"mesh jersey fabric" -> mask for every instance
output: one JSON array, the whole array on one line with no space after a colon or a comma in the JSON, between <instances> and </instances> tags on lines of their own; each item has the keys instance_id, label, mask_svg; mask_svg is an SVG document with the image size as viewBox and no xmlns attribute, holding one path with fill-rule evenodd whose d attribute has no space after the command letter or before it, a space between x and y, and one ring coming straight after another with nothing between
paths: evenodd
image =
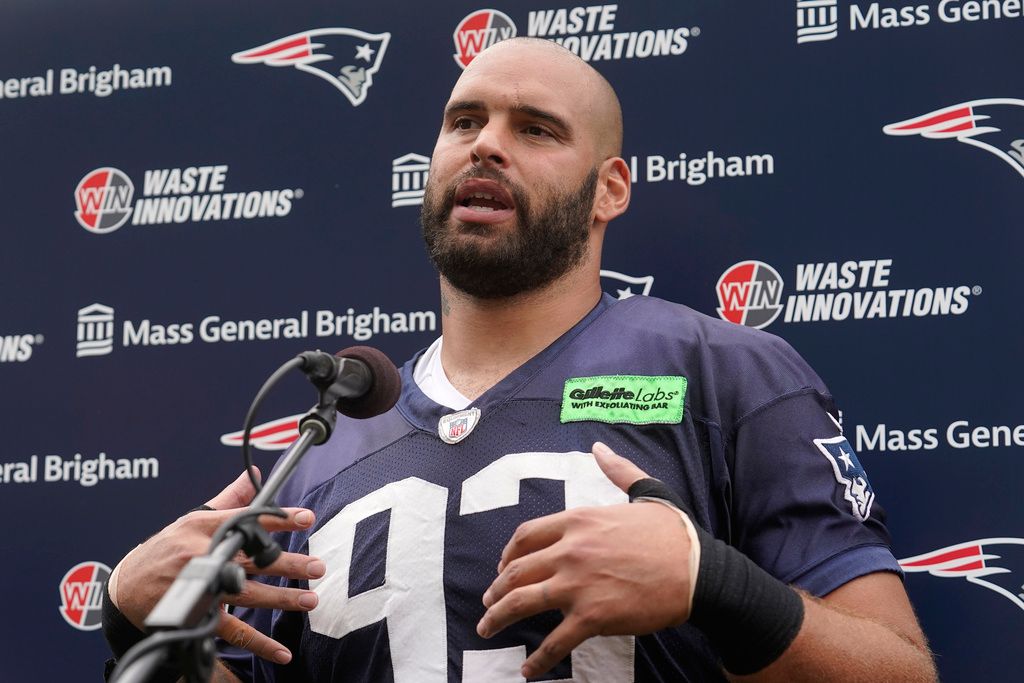
<instances>
[{"instance_id":1,"label":"mesh jersey fabric","mask_svg":"<svg viewBox=\"0 0 1024 683\"><path fill-rule=\"evenodd\" d=\"M495 577L501 550L519 523L572 506L624 502L626 498L603 477L588 451L598 439L677 491L694 513L694 522L740 550L773 575L821 597L856 577L879 571L900 572L890 550L883 509L875 502L863 517L835 460L827 454L838 444L852 464L856 459L830 415L836 410L826 386L789 345L772 335L710 318L680 305L642 296L618 301L606 296L582 321L471 404L480 411L479 421L459 443L446 443L438 437L438 421L453 411L429 400L411 379L416 357L404 365L402 395L394 410L363 422L340 417L333 439L308 455L279 496L279 504L312 508L318 517L314 529L278 538L285 548L324 557L329 574L312 585L322 603L310 614L244 608L236 613L293 650L290 665L272 664L225 646L220 656L243 680L264 681L442 683L520 680L517 667L561 619L557 612L545 613L512 626L488 641L477 637L474 627L484 612L480 597ZM717 656L698 629L685 625L636 638L593 639L539 680L668 682L724 680ZM682 417L677 423L639 424L593 421L563 422L563 391L569 379L614 376L687 378Z\"/></svg>"}]
</instances>

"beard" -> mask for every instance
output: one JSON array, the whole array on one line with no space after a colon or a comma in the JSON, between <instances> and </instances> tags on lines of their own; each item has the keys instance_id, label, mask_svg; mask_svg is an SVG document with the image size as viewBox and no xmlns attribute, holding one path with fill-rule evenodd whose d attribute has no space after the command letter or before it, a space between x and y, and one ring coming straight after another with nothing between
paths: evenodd
<instances>
[{"instance_id":1,"label":"beard","mask_svg":"<svg viewBox=\"0 0 1024 683\"><path fill-rule=\"evenodd\" d=\"M457 178L445 189L428 181L421 212L422 231L430 260L441 275L462 292L479 299L499 299L539 290L573 269L583 260L588 248L593 204L599 172L594 168L578 188L564 192L553 191L546 193L543 205L532 206L523 188L509 181L499 171L491 169L474 169ZM501 183L511 194L515 203L517 216L513 229L489 224L459 223L451 225L450 215L459 183L471 178L490 179ZM493 243L486 244L464 237L463 233L493 238Z\"/></svg>"}]
</instances>

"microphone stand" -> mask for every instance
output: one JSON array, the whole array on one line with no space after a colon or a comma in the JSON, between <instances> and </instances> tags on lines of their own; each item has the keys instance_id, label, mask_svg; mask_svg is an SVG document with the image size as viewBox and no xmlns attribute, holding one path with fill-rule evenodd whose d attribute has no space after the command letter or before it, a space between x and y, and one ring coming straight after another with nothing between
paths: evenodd
<instances>
[{"instance_id":1,"label":"microphone stand","mask_svg":"<svg viewBox=\"0 0 1024 683\"><path fill-rule=\"evenodd\" d=\"M319 392L318 404L300 420L300 434L248 507L224 523L215 533L211 542L219 540L209 553L190 560L144 622L145 629L155 632L135 645L121 659L111 679L117 683L146 683L160 666L169 661L181 665L188 683L207 683L212 673L214 657L213 633L218 623L221 598L225 593L237 594L243 589L246 573L232 560L241 549L261 568L271 564L281 553L281 548L258 522L258 515L269 514L281 517L287 516L274 502L277 493L292 475L299 462L311 447L326 442L333 430L336 420L338 398L345 395L347 388L339 383L311 377ZM281 368L261 389L261 395L283 370L301 366L294 359Z\"/></svg>"}]
</instances>

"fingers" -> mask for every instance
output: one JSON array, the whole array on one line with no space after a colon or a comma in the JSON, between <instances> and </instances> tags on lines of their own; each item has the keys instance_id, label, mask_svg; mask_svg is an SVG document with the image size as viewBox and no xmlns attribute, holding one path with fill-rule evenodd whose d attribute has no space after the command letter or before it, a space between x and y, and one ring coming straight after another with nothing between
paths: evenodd
<instances>
[{"instance_id":1,"label":"fingers","mask_svg":"<svg viewBox=\"0 0 1024 683\"><path fill-rule=\"evenodd\" d=\"M316 593L307 590L268 585L257 581L247 580L240 593L226 596L224 601L237 606L244 607L278 609L290 611L308 611L316 607L318 600Z\"/></svg>"},{"instance_id":2,"label":"fingers","mask_svg":"<svg viewBox=\"0 0 1024 683\"><path fill-rule=\"evenodd\" d=\"M243 471L240 476L205 504L217 511L243 507L249 504L255 495L255 491L247 473ZM260 470L253 466L254 474L257 481L261 480Z\"/></svg>"},{"instance_id":3,"label":"fingers","mask_svg":"<svg viewBox=\"0 0 1024 683\"><path fill-rule=\"evenodd\" d=\"M599 466L606 476L618 487L623 491L628 491L629 487L637 481L649 477L646 473L630 461L616 454L607 445L597 441L592 447L592 452Z\"/></svg>"},{"instance_id":4,"label":"fingers","mask_svg":"<svg viewBox=\"0 0 1024 683\"><path fill-rule=\"evenodd\" d=\"M222 612L216 634L228 643L249 651L266 660L282 664L286 664L291 660L292 656L289 650L281 644L265 635L256 629L232 615Z\"/></svg>"},{"instance_id":5,"label":"fingers","mask_svg":"<svg viewBox=\"0 0 1024 683\"><path fill-rule=\"evenodd\" d=\"M283 508L288 516L284 519L271 515L260 515L259 522L268 532L295 531L311 527L316 520L312 511L302 508ZM196 529L211 536L222 523L240 512L240 509L216 509L209 511L200 511L192 512L182 518L195 526Z\"/></svg>"},{"instance_id":6,"label":"fingers","mask_svg":"<svg viewBox=\"0 0 1024 683\"><path fill-rule=\"evenodd\" d=\"M489 608L502 599L513 590L529 584L539 583L549 578L555 573L558 563L551 550L545 549L531 554L525 557L512 560L502 569L497 577L483 595L483 604Z\"/></svg>"},{"instance_id":7,"label":"fingers","mask_svg":"<svg viewBox=\"0 0 1024 683\"><path fill-rule=\"evenodd\" d=\"M533 678L549 670L566 657L582 642L598 633L588 626L585 620L574 617L570 614L549 634L537 649L523 664L522 671L524 678Z\"/></svg>"},{"instance_id":8,"label":"fingers","mask_svg":"<svg viewBox=\"0 0 1024 683\"><path fill-rule=\"evenodd\" d=\"M489 638L515 623L530 616L561 607L564 597L558 587L556 581L548 579L523 585L512 590L490 605L477 626L477 633L484 638Z\"/></svg>"},{"instance_id":9,"label":"fingers","mask_svg":"<svg viewBox=\"0 0 1024 683\"><path fill-rule=\"evenodd\" d=\"M562 537L569 522L571 511L566 511L524 522L518 527L504 549L498 567L500 574L511 561L552 545Z\"/></svg>"},{"instance_id":10,"label":"fingers","mask_svg":"<svg viewBox=\"0 0 1024 683\"><path fill-rule=\"evenodd\" d=\"M254 574L283 577L302 580L319 579L325 575L326 569L324 562L318 558L314 558L304 554L298 553L283 552L271 565L263 568L258 568L253 564L252 560L240 552L234 560L241 565L247 574Z\"/></svg>"}]
</instances>

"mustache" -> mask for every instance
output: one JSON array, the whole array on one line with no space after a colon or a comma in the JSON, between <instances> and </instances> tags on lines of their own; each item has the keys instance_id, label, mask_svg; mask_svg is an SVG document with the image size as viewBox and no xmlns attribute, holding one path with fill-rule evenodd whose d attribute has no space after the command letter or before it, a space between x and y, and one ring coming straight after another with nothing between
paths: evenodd
<instances>
[{"instance_id":1,"label":"mustache","mask_svg":"<svg viewBox=\"0 0 1024 683\"><path fill-rule=\"evenodd\" d=\"M509 179L504 173L497 169L485 167L474 167L462 173L450 182L444 193L442 205L449 208L453 206L458 187L465 181L473 179L485 179L499 183L512 197L517 207L524 208L529 205L524 189L519 185Z\"/></svg>"}]
</instances>

